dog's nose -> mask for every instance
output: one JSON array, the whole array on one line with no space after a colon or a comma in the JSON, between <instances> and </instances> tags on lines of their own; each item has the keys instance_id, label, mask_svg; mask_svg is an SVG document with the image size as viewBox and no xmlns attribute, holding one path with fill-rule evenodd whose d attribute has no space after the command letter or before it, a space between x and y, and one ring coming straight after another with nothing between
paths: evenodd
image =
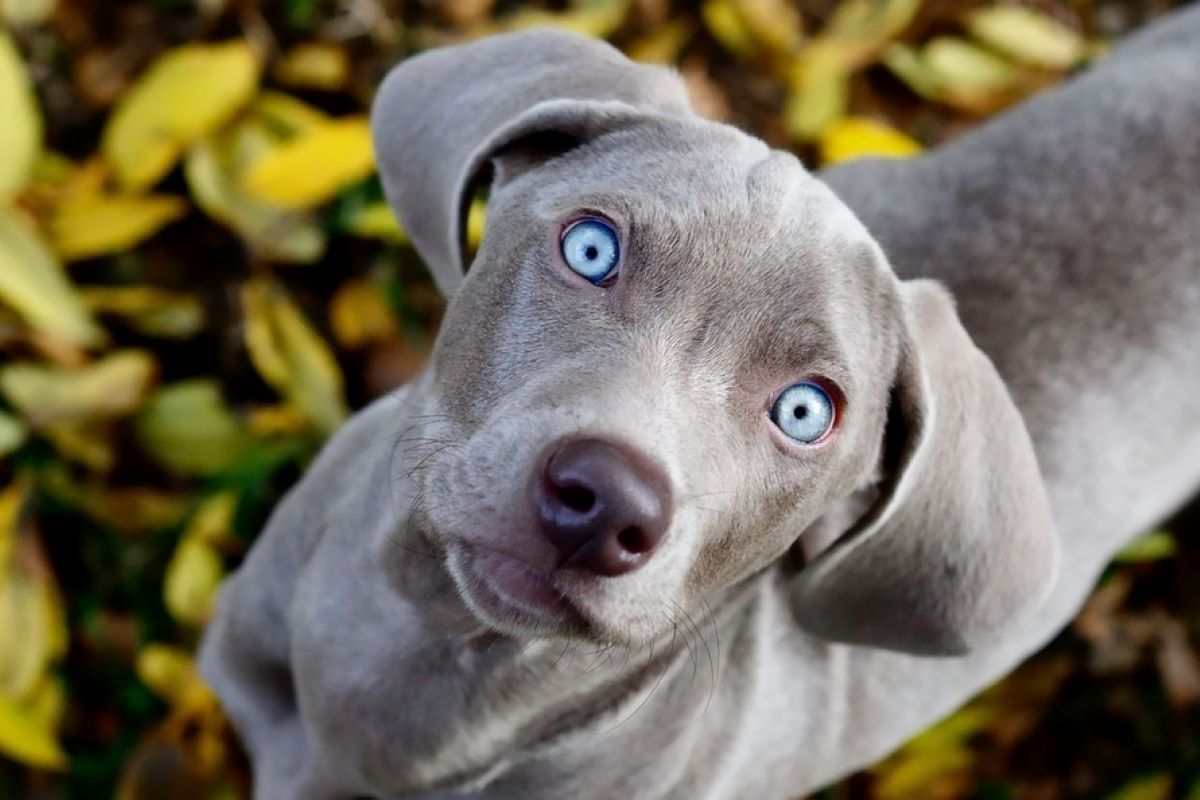
<instances>
[{"instance_id":1,"label":"dog's nose","mask_svg":"<svg viewBox=\"0 0 1200 800\"><path fill-rule=\"evenodd\" d=\"M557 550L560 564L607 576L620 575L637 569L649 559L666 534L672 514L669 484L665 474L644 457L616 444L597 439L567 441L552 453L539 480L534 481L534 499L543 533Z\"/></svg>"}]
</instances>

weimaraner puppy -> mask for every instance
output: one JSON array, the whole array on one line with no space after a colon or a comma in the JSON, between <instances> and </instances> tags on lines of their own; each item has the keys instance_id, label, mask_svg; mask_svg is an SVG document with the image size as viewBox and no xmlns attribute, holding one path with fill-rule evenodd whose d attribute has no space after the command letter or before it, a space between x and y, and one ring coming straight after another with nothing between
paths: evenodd
<instances>
[{"instance_id":1,"label":"weimaraner puppy","mask_svg":"<svg viewBox=\"0 0 1200 800\"><path fill-rule=\"evenodd\" d=\"M690 112L680 80L666 69L634 65L606 44L541 29L426 53L402 63L382 85L373 114L377 152L387 195L450 303L429 367L414 383L361 412L334 437L226 586L202 652L202 668L250 750L257 798L789 798L876 760L1014 666L1070 620L1113 551L1184 502L1200 482L1200 9L1189 9L1142 31L1099 66L950 145L910 162L859 162L814 178L790 155ZM465 201L490 178L488 232L468 271L461 242Z\"/></svg>"}]
</instances>

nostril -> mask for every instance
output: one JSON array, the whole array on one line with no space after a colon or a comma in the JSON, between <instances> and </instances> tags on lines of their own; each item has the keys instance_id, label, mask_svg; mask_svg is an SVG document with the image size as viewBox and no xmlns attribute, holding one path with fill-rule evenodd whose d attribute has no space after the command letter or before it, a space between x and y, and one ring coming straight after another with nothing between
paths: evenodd
<instances>
[{"instance_id":1,"label":"nostril","mask_svg":"<svg viewBox=\"0 0 1200 800\"><path fill-rule=\"evenodd\" d=\"M593 492L585 487L577 486L556 487L560 499L565 506L579 513L585 513L591 510L595 503L595 496Z\"/></svg>"},{"instance_id":2,"label":"nostril","mask_svg":"<svg viewBox=\"0 0 1200 800\"><path fill-rule=\"evenodd\" d=\"M617 540L621 547L626 551L633 554L640 554L653 549L654 543L651 537L646 536L640 528L636 527L629 527L620 531L617 536Z\"/></svg>"}]
</instances>

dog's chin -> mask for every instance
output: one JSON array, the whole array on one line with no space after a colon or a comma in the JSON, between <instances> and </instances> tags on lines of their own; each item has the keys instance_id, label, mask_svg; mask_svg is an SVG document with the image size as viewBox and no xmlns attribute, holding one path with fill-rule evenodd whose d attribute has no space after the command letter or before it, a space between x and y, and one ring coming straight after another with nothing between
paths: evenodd
<instances>
[{"instance_id":1,"label":"dog's chin","mask_svg":"<svg viewBox=\"0 0 1200 800\"><path fill-rule=\"evenodd\" d=\"M594 638L595 629L569 598L553 586L548 577L540 573L525 562L487 547L461 541L448 542L446 548L447 565L459 593L467 607L481 623L501 633L520 638L563 636Z\"/></svg>"}]
</instances>

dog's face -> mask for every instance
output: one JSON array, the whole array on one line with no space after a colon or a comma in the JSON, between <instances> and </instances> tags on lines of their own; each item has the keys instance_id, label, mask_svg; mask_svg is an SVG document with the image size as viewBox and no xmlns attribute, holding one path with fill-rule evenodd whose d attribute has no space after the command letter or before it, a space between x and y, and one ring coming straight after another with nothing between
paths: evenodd
<instances>
[{"instance_id":1,"label":"dog's face","mask_svg":"<svg viewBox=\"0 0 1200 800\"><path fill-rule=\"evenodd\" d=\"M458 592L483 623L519 636L571 634L627 644L649 641L717 592L775 563L815 523L858 489L869 488L866 512L833 527L839 538L796 574L778 582L802 626L829 638L925 653L963 652L1038 603L1054 579L1058 550L1032 446L1002 381L962 328L944 291L926 282L899 282L869 234L842 203L793 159L738 131L691 115L679 81L665 71L633 65L607 46L565 34L534 30L424 54L395 69L380 91L372 123L387 197L451 301L432 361L426 415L410 426L415 464L400 465L420 483L411 523L443 553ZM487 235L465 278L460 253L462 211L475 174L494 166Z\"/></svg>"},{"instance_id":2,"label":"dog's face","mask_svg":"<svg viewBox=\"0 0 1200 800\"><path fill-rule=\"evenodd\" d=\"M448 312L433 360L435 402L445 418L425 422L421 435L444 443L415 473L420 483L420 528L444 549L460 592L481 619L518 633L577 631L614 641L641 641L656 635L704 597L776 560L817 516L862 483L877 457L897 354L898 301L894 279L869 235L841 203L793 159L735 131L693 119L670 119L619 130L509 177L505 158L490 204L488 234ZM604 275L589 270L588 247L594 248ZM650 139L654 149L630 145Z\"/></svg>"}]
</instances>

